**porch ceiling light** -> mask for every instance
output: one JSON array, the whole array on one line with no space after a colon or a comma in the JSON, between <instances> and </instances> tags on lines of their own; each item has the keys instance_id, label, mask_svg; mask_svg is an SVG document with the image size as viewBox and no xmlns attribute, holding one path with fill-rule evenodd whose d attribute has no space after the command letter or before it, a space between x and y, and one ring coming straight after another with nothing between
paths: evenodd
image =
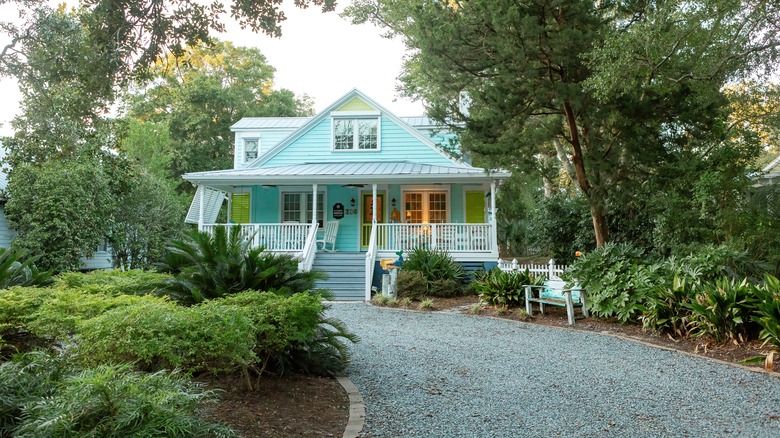
<instances>
[{"instance_id":1,"label":"porch ceiling light","mask_svg":"<svg viewBox=\"0 0 780 438\"><path fill-rule=\"evenodd\" d=\"M354 207L356 205L356 201L353 197L350 201L350 206Z\"/></svg>"}]
</instances>

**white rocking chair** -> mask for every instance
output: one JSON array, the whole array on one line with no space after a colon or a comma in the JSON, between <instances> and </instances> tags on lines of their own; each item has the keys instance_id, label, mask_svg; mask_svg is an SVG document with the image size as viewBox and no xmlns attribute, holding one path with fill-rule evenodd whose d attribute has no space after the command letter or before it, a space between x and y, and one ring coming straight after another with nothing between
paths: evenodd
<instances>
[{"instance_id":1,"label":"white rocking chair","mask_svg":"<svg viewBox=\"0 0 780 438\"><path fill-rule=\"evenodd\" d=\"M330 252L335 250L335 243L337 235L339 225L339 221L327 221L325 224L323 238L316 241L317 248L320 250L319 245L322 244L321 250ZM326 248L330 244L330 249Z\"/></svg>"}]
</instances>

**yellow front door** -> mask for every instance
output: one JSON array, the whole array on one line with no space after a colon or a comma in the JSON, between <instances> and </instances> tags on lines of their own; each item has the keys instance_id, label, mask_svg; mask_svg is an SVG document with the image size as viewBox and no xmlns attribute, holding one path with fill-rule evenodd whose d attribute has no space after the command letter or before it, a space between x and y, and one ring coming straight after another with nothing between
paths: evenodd
<instances>
[{"instance_id":1,"label":"yellow front door","mask_svg":"<svg viewBox=\"0 0 780 438\"><path fill-rule=\"evenodd\" d=\"M361 241L360 239L361 248L367 248L370 238L371 228L373 217L373 204L372 200L373 196L371 192L365 192L360 195L362 200L361 207ZM385 197L384 192L377 192L377 204L376 209L377 223L384 223L384 199Z\"/></svg>"}]
</instances>

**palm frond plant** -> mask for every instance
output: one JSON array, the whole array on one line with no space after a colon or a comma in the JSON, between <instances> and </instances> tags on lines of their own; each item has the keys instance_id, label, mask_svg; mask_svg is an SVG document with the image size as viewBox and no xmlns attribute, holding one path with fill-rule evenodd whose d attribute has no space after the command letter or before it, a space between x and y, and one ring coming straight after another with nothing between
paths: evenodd
<instances>
[{"instance_id":1,"label":"palm frond plant","mask_svg":"<svg viewBox=\"0 0 780 438\"><path fill-rule=\"evenodd\" d=\"M263 247L252 248L250 244L252 239L242 236L239 227L216 227L212 233L194 231L185 240L175 240L171 242L161 263L156 266L159 271L171 273L175 277L167 281L166 292L174 298L184 302L196 303L204 300L222 297L246 290L272 291L285 295L312 290L317 280L326 278L326 274L315 270L304 272L299 272L297 260L290 254L277 254L265 251Z\"/></svg>"},{"instance_id":2,"label":"palm frond plant","mask_svg":"<svg viewBox=\"0 0 780 438\"><path fill-rule=\"evenodd\" d=\"M25 250L14 248L6 249L0 248L0 289L7 289L14 286L43 286L53 283L51 271L41 271L36 267L35 263L39 257L29 257Z\"/></svg>"}]
</instances>

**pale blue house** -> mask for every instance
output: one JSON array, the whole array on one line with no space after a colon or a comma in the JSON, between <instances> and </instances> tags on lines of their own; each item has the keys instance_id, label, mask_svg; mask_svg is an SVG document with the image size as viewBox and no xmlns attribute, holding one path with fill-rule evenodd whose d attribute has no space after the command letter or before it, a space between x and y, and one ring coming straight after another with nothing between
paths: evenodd
<instances>
[{"instance_id":1,"label":"pale blue house","mask_svg":"<svg viewBox=\"0 0 780 438\"><path fill-rule=\"evenodd\" d=\"M328 272L331 278L321 285L332 290L338 299L368 300L380 273L379 259L396 257L395 252L424 246L448 251L455 259L468 267L495 265L498 255L495 218L495 193L499 182L509 177L509 173L502 171L487 172L452 157L444 148L454 136L442 130L425 117L399 118L359 91L352 90L315 117L244 118L232 126L235 137L234 169L185 174L184 178L198 187L186 221L197 224L201 230L213 230L220 207L227 201L230 226L241 227L244 236L271 251L290 252L299 257L301 269L317 268Z\"/></svg>"}]
</instances>

